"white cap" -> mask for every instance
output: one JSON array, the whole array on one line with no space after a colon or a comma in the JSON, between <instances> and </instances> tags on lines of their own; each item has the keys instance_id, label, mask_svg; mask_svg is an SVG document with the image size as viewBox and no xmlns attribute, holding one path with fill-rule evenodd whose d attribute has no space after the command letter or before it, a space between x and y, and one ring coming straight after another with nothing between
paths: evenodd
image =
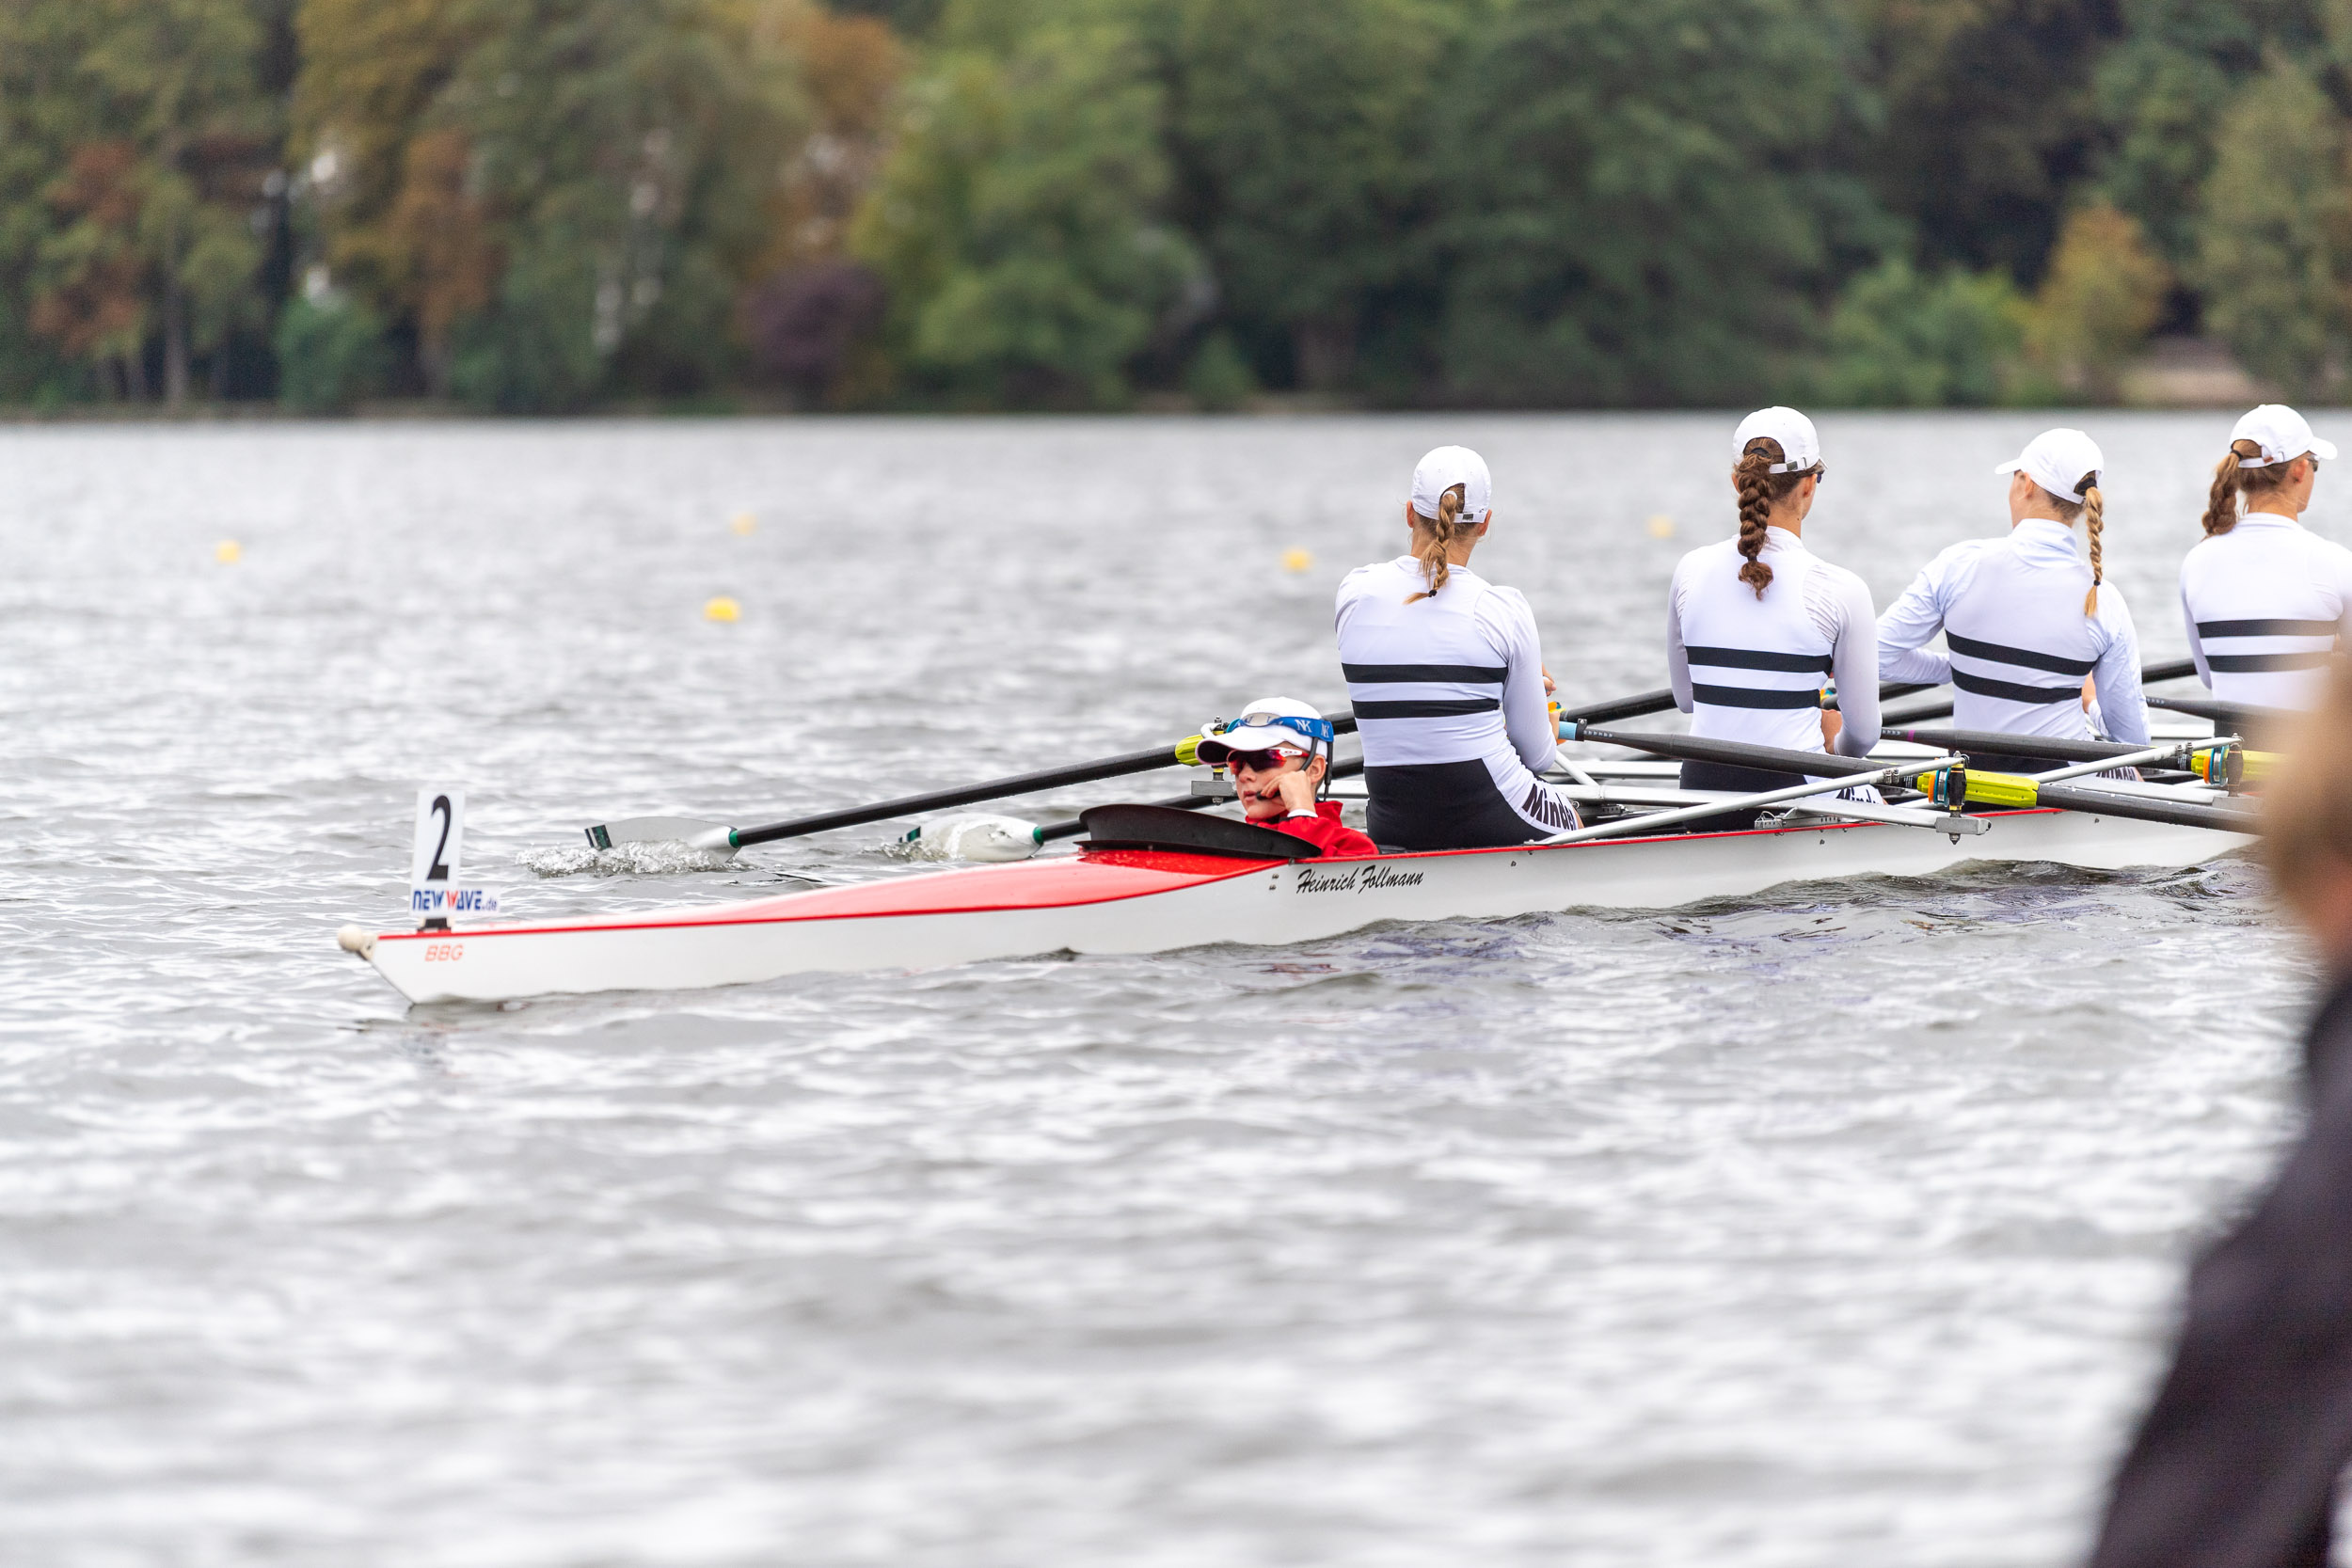
<instances>
[{"instance_id":1,"label":"white cap","mask_svg":"<svg viewBox=\"0 0 2352 1568\"><path fill-rule=\"evenodd\" d=\"M2307 420L2294 408L2281 404L2266 404L2256 407L2239 420L2233 432L2232 443L2250 439L2262 448L2260 459L2240 459L2240 467L2260 467L2287 463L2307 453L2324 460L2334 460L2338 454L2334 445L2314 436Z\"/></svg>"},{"instance_id":2,"label":"white cap","mask_svg":"<svg viewBox=\"0 0 2352 1568\"><path fill-rule=\"evenodd\" d=\"M2003 475L2023 471L2047 493L2077 505L2085 500L2084 493L2075 487L2085 477L2101 473L2105 462L2100 449L2085 433L2070 428L2056 428L2038 435L2017 458L1995 468L1994 473Z\"/></svg>"},{"instance_id":3,"label":"white cap","mask_svg":"<svg viewBox=\"0 0 2352 1568\"><path fill-rule=\"evenodd\" d=\"M1431 451L1418 463L1413 477L1410 503L1417 515L1435 521L1440 515L1440 497L1457 483L1464 487L1464 503L1460 517L1463 526L1475 527L1485 520L1491 506L1491 477L1486 464L1478 453L1462 446L1445 446Z\"/></svg>"},{"instance_id":4,"label":"white cap","mask_svg":"<svg viewBox=\"0 0 2352 1568\"><path fill-rule=\"evenodd\" d=\"M1744 455L1749 442L1758 437L1769 437L1780 444L1786 461L1769 466L1768 471L1775 473L1801 473L1810 469L1820 461L1820 441L1813 423L1805 415L1792 408L1777 405L1755 411L1741 421L1735 436L1734 451L1735 464Z\"/></svg>"},{"instance_id":5,"label":"white cap","mask_svg":"<svg viewBox=\"0 0 2352 1568\"><path fill-rule=\"evenodd\" d=\"M1318 709L1305 702L1272 695L1249 703L1239 719L1215 721L1204 728L1197 750L1200 761L1220 767L1232 752L1287 751L1308 756L1329 753L1328 727ZM1291 726L1262 722L1269 718L1306 721L1312 736Z\"/></svg>"}]
</instances>

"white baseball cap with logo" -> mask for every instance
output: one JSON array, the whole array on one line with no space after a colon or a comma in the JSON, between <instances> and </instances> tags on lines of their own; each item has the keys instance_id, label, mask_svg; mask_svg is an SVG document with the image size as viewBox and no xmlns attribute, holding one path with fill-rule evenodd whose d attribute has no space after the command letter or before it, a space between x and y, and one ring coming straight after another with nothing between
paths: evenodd
<instances>
[{"instance_id":1,"label":"white baseball cap with logo","mask_svg":"<svg viewBox=\"0 0 2352 1568\"><path fill-rule=\"evenodd\" d=\"M2019 457L1996 467L1995 474L2006 475L2022 471L2045 491L2073 504L2082 504L2086 498L2080 486L2087 479L2094 483L2104 467L2104 457L2097 444L2082 431L2064 427L2048 430L2032 438Z\"/></svg>"},{"instance_id":2,"label":"white baseball cap with logo","mask_svg":"<svg viewBox=\"0 0 2352 1568\"><path fill-rule=\"evenodd\" d=\"M1204 726L1197 747L1199 761L1222 768L1233 752L1286 752L1308 757L1320 754L1329 757L1333 736L1332 727L1313 705L1297 700L1270 695L1250 703L1238 720L1216 720Z\"/></svg>"},{"instance_id":3,"label":"white baseball cap with logo","mask_svg":"<svg viewBox=\"0 0 2352 1568\"><path fill-rule=\"evenodd\" d=\"M1794 408L1776 405L1753 412L1741 421L1735 435L1734 451L1735 463L1744 456L1749 441L1766 436L1779 443L1785 461L1767 466L1770 473L1802 473L1820 463L1820 446L1816 429L1809 418Z\"/></svg>"},{"instance_id":4,"label":"white baseball cap with logo","mask_svg":"<svg viewBox=\"0 0 2352 1568\"><path fill-rule=\"evenodd\" d=\"M1459 526L1474 528L1486 520L1491 507L1491 477L1486 464L1478 453L1462 446L1445 446L1431 451L1421 459L1414 471L1410 503L1417 515L1434 521L1440 515L1440 497L1458 483L1465 489Z\"/></svg>"},{"instance_id":5,"label":"white baseball cap with logo","mask_svg":"<svg viewBox=\"0 0 2352 1568\"><path fill-rule=\"evenodd\" d=\"M2281 404L2265 404L2254 408L2238 420L2233 432L2232 444L2246 439L2262 447L2260 458L2239 458L2241 468L2263 467L2287 463L2307 453L2318 459L2334 461L2338 453L2335 445L2314 436L2307 420L2294 408Z\"/></svg>"}]
</instances>

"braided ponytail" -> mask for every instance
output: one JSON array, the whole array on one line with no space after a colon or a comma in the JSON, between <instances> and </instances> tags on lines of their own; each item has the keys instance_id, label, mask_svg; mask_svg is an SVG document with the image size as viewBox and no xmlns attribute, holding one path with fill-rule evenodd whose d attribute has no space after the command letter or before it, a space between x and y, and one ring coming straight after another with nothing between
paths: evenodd
<instances>
[{"instance_id":1,"label":"braided ponytail","mask_svg":"<svg viewBox=\"0 0 2352 1568\"><path fill-rule=\"evenodd\" d=\"M1761 436L1749 440L1733 472L1740 511L1739 553L1746 559L1738 575L1740 581L1752 587L1759 601L1773 578L1772 569L1759 559L1765 543L1772 509L1794 491L1804 480L1820 473L1820 464L1799 473L1773 473L1771 467L1785 461L1784 450L1777 440Z\"/></svg>"},{"instance_id":2,"label":"braided ponytail","mask_svg":"<svg viewBox=\"0 0 2352 1568\"><path fill-rule=\"evenodd\" d=\"M1439 515L1434 520L1414 514L1417 526L1426 530L1427 539L1415 552L1429 586L1424 592L1413 594L1404 602L1408 605L1433 596L1445 586L1450 577L1449 552L1466 499L1466 486L1458 483L1444 491L1438 500Z\"/></svg>"},{"instance_id":3,"label":"braided ponytail","mask_svg":"<svg viewBox=\"0 0 2352 1568\"><path fill-rule=\"evenodd\" d=\"M2242 439L2233 443L2229 452L2217 467L2201 525L2209 537L2229 533L2238 519L2240 496L2250 505L2252 496L2284 487L2293 460L2248 467L2247 460L2259 460L2262 448L2253 440Z\"/></svg>"},{"instance_id":4,"label":"braided ponytail","mask_svg":"<svg viewBox=\"0 0 2352 1568\"><path fill-rule=\"evenodd\" d=\"M2249 440L2233 442L2229 451L2217 467L2209 496L2208 504L2201 520L2203 531L2209 538L2232 531L2237 519L2237 493L2243 482L2244 472L2240 466L2241 457L2260 457L2260 446ZM2250 451L2241 452L2240 447L2251 448Z\"/></svg>"},{"instance_id":5,"label":"braided ponytail","mask_svg":"<svg viewBox=\"0 0 2352 1568\"><path fill-rule=\"evenodd\" d=\"M2097 614L2099 590L2103 578L2102 544L2103 499L2097 473L2083 475L2074 487L2084 496L2084 509L2090 566L2093 574L2093 582L2087 594L2083 611L2087 618Z\"/></svg>"}]
</instances>

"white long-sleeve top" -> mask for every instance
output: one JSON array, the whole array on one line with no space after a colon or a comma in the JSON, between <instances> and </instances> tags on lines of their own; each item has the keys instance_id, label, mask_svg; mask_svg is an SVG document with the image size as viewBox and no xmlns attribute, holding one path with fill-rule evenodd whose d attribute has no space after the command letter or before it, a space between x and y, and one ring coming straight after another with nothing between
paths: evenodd
<instances>
[{"instance_id":1,"label":"white long-sleeve top","mask_svg":"<svg viewBox=\"0 0 2352 1568\"><path fill-rule=\"evenodd\" d=\"M1802 751L1824 750L1818 694L1824 675L1835 676L1843 723L1836 750L1843 755L1866 755L1879 738L1878 662L1874 612L1867 586L1854 574L1816 558L1795 533L1770 527L1759 557L1774 573L1761 599L1738 575L1744 562L1734 538L1691 550L1677 566L1669 594L1667 645L1670 682L1679 709L1693 716L1693 735Z\"/></svg>"},{"instance_id":2,"label":"white long-sleeve top","mask_svg":"<svg viewBox=\"0 0 2352 1568\"><path fill-rule=\"evenodd\" d=\"M1357 568L1341 582L1334 608L1338 647L1357 719L1366 765L1373 768L1485 759L1510 800L1527 792L1519 775L1549 768L1558 751L1557 735L1545 693L1539 641L1532 609L1519 591L1492 585L1464 566L1454 566L1442 592L1408 604L1427 584L1420 562L1410 555Z\"/></svg>"},{"instance_id":3,"label":"white long-sleeve top","mask_svg":"<svg viewBox=\"0 0 2352 1568\"><path fill-rule=\"evenodd\" d=\"M2149 739L2136 631L2125 599L2112 583L2101 585L2096 616L2083 614L2083 601L2093 580L2068 525L2047 518L2026 518L2002 537L1964 541L1937 555L1879 620L1880 674L1889 681L1954 685L1954 727L2074 739L2092 738L2093 725L2082 704L2082 678L2095 673L2098 715L2110 738L2143 744ZM1940 631L1945 635L1949 654L1923 646Z\"/></svg>"},{"instance_id":4,"label":"white long-sleeve top","mask_svg":"<svg viewBox=\"0 0 2352 1568\"><path fill-rule=\"evenodd\" d=\"M2352 610L2352 551L2311 533L2295 517L2250 512L2224 534L2209 537L2191 548L2181 566L2181 599L2189 646L2200 677L2218 699L2261 706L2303 709L2317 700L2318 671L2343 637L2347 610Z\"/></svg>"}]
</instances>

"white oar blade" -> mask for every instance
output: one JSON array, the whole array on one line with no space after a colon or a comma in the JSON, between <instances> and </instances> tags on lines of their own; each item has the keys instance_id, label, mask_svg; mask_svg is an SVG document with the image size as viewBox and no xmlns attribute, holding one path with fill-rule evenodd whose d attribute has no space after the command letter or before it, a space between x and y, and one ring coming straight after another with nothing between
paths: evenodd
<instances>
[{"instance_id":1,"label":"white oar blade","mask_svg":"<svg viewBox=\"0 0 2352 1568\"><path fill-rule=\"evenodd\" d=\"M907 851L913 858L993 863L1025 860L1035 854L1043 839L1037 826L1023 820L1001 816L985 815L958 816L930 820L906 838Z\"/></svg>"},{"instance_id":2,"label":"white oar blade","mask_svg":"<svg viewBox=\"0 0 2352 1568\"><path fill-rule=\"evenodd\" d=\"M590 847L600 849L634 843L682 842L697 849L730 857L735 851L727 825L698 819L660 816L648 816L621 820L586 829Z\"/></svg>"}]
</instances>

